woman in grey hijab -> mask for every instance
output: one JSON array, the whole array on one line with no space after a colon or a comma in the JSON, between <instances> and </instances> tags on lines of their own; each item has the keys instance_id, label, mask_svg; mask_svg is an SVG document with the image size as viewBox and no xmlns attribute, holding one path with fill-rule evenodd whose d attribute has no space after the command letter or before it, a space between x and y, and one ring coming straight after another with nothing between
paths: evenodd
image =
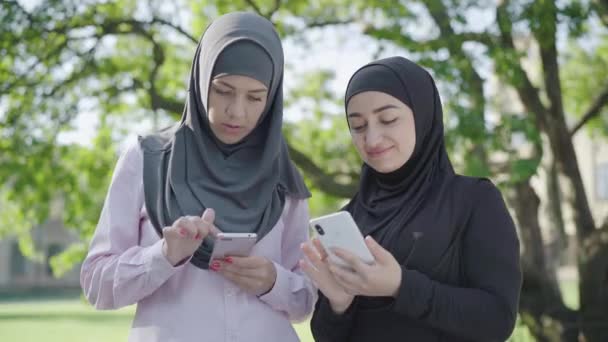
<instances>
[{"instance_id":1,"label":"woman in grey hijab","mask_svg":"<svg viewBox=\"0 0 608 342\"><path fill-rule=\"evenodd\" d=\"M221 16L209 26L198 45L190 73L187 101L180 123L159 132L141 138L122 155L117 165L97 228L81 272L81 283L87 299L99 309L114 309L137 302L137 311L130 335L130 341L234 341L256 339L267 341L299 340L289 320L301 320L311 312L316 295L309 280L300 271L298 261L302 256L298 245L308 240L308 210L306 200L310 195L300 175L289 158L281 131L283 104L283 54L280 39L271 23L258 15L238 12ZM248 257L231 256L221 260L210 260L214 235L220 232L256 233L259 239Z\"/></svg>"}]
</instances>

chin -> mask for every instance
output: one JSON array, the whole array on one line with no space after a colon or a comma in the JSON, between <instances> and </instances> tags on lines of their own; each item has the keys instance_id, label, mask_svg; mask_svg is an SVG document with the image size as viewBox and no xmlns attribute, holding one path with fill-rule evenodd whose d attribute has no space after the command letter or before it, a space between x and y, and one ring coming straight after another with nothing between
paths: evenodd
<instances>
[{"instance_id":1,"label":"chin","mask_svg":"<svg viewBox=\"0 0 608 342\"><path fill-rule=\"evenodd\" d=\"M369 166L373 168L376 172L383 173L390 173L398 169L399 168L395 165L391 165L393 164L391 163L373 162L375 163L368 163Z\"/></svg>"}]
</instances>

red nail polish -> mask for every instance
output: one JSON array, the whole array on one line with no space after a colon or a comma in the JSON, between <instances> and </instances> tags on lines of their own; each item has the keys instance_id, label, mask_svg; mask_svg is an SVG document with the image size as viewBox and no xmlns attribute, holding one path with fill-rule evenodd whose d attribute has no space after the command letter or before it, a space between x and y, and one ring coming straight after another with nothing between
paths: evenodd
<instances>
[{"instance_id":1,"label":"red nail polish","mask_svg":"<svg viewBox=\"0 0 608 342\"><path fill-rule=\"evenodd\" d=\"M178 232L180 236L185 236L186 234L186 233L185 229L181 228L180 228Z\"/></svg>"},{"instance_id":2,"label":"red nail polish","mask_svg":"<svg viewBox=\"0 0 608 342\"><path fill-rule=\"evenodd\" d=\"M220 264L219 262L213 262L212 265L213 268L215 268L219 269L221 265Z\"/></svg>"},{"instance_id":3,"label":"red nail polish","mask_svg":"<svg viewBox=\"0 0 608 342\"><path fill-rule=\"evenodd\" d=\"M201 238L201 237L200 233L197 233L194 237L194 239L198 239L197 240Z\"/></svg>"},{"instance_id":4,"label":"red nail polish","mask_svg":"<svg viewBox=\"0 0 608 342\"><path fill-rule=\"evenodd\" d=\"M227 257L226 259L225 257L225 262L226 262L230 264L234 263L233 262L233 259L231 257Z\"/></svg>"}]
</instances>

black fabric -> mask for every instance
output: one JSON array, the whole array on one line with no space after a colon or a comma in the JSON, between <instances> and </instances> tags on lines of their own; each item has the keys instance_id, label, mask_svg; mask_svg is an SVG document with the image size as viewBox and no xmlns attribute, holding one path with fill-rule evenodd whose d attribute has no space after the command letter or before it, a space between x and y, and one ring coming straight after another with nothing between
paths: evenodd
<instances>
[{"instance_id":1,"label":"black fabric","mask_svg":"<svg viewBox=\"0 0 608 342\"><path fill-rule=\"evenodd\" d=\"M403 82L403 91L410 97L416 128L416 145L411 158L398 170L389 174L380 174L365 164L362 169L359 191L346 207L364 234L372 236L402 264L402 281L397 297L355 297L355 307L342 316L333 313L325 296L321 293L310 325L316 341L505 341L512 332L516 319L522 278L519 263L519 243L514 225L499 191L490 181L456 175L453 171L444 147L441 103L433 80L425 70L404 58L396 57L370 63L390 68Z\"/></svg>"}]
</instances>

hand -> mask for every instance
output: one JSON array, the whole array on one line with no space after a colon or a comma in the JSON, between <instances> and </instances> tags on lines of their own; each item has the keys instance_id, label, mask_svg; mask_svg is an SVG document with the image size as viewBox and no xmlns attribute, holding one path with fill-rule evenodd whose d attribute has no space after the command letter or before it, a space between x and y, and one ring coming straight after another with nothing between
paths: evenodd
<instances>
[{"instance_id":1,"label":"hand","mask_svg":"<svg viewBox=\"0 0 608 342\"><path fill-rule=\"evenodd\" d=\"M317 238L313 238L312 242L304 243L301 247L308 261L300 260L300 267L328 299L334 312L340 314L346 311L354 299L354 295L347 293L343 287L337 282L329 268L329 263L327 259L328 255Z\"/></svg>"},{"instance_id":2,"label":"hand","mask_svg":"<svg viewBox=\"0 0 608 342\"><path fill-rule=\"evenodd\" d=\"M398 293L401 283L402 271L401 267L393 255L381 246L369 236L365 240L367 246L375 259L375 263L371 265L366 264L357 256L345 250L336 248L333 252L348 264L348 269L332 262L329 263L329 267L337 282L349 293L354 295L375 296L388 296L395 297Z\"/></svg>"},{"instance_id":3,"label":"hand","mask_svg":"<svg viewBox=\"0 0 608 342\"><path fill-rule=\"evenodd\" d=\"M217 272L234 283L241 288L251 294L258 296L269 292L273 287L276 281L277 273L274 265L271 261L264 257L256 256L242 257L230 256L223 259L217 259L212 261L210 269Z\"/></svg>"},{"instance_id":4,"label":"hand","mask_svg":"<svg viewBox=\"0 0 608 342\"><path fill-rule=\"evenodd\" d=\"M215 235L220 231L214 226L213 222L215 218L215 214L213 209L207 208L201 217L193 216L187 216L181 217L174 222L172 226L163 228L163 235L164 241L162 251L167 260L174 266L191 256L199 247L205 237L209 234Z\"/></svg>"}]
</instances>

